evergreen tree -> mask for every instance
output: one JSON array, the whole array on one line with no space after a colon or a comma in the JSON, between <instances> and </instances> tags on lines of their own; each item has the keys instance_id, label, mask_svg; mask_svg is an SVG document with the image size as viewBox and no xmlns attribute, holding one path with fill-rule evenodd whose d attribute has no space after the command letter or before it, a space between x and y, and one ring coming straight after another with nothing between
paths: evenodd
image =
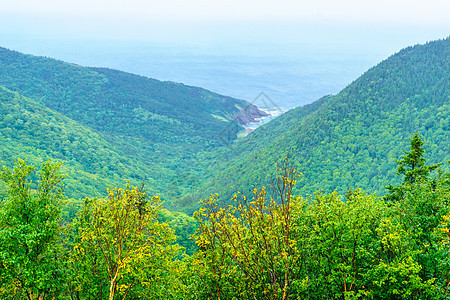
<instances>
[{"instance_id":1,"label":"evergreen tree","mask_svg":"<svg viewBox=\"0 0 450 300\"><path fill-rule=\"evenodd\" d=\"M420 134L416 133L410 139L410 151L403 150L405 153L400 160L396 160L398 165L397 170L397 175L404 175L404 180L399 186L395 186L390 185L385 187L390 191L385 197L386 200L391 201L399 200L403 195L405 191L411 189L411 186L421 179L427 179L430 173L441 165L441 163L429 165L426 165L424 155L425 151L423 147L424 143Z\"/></svg>"},{"instance_id":2,"label":"evergreen tree","mask_svg":"<svg viewBox=\"0 0 450 300\"><path fill-rule=\"evenodd\" d=\"M410 152L404 151L406 155L402 156L400 160L395 160L398 164L397 171L398 169L397 175L404 175L404 182L414 184L418 178L427 178L430 172L434 170L440 166L440 163L431 165L425 165L425 159L423 156L425 152L423 148L424 142L419 134L415 133L412 138L410 138Z\"/></svg>"}]
</instances>

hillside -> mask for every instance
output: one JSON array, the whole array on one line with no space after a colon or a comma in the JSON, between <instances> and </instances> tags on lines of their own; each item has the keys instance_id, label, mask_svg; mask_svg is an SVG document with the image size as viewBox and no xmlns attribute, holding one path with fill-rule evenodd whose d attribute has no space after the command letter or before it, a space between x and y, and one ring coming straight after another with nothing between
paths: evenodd
<instances>
[{"instance_id":1,"label":"hillside","mask_svg":"<svg viewBox=\"0 0 450 300\"><path fill-rule=\"evenodd\" d=\"M81 191L73 188L67 190L69 197L85 197L84 190L90 185L91 194L101 194L108 185L126 181L147 179L152 192L167 196L167 185L178 172L189 167L198 152L212 149L237 138L237 132L243 129L241 125L251 121L265 113L245 101L224 96L199 88L172 82L164 82L119 71L101 68L87 68L44 57L38 57L0 48L0 85L9 90L2 90L1 97L14 98L17 103L13 106L2 100L4 107L3 114L13 116L11 122L3 121L1 130L14 133L2 156L2 162L11 164L18 156L42 160L49 157L77 164L68 177L85 183ZM55 134L40 125L57 116L63 136ZM32 122L23 121L27 126L25 132L19 121L23 111ZM91 174L105 179L92 181ZM90 175L79 175L79 170L86 170ZM80 144L87 145L83 150L78 149ZM10 90L21 94L12 96ZM36 107L40 109L30 109L22 106ZM83 143L84 139L91 139Z\"/></svg>"},{"instance_id":2,"label":"hillside","mask_svg":"<svg viewBox=\"0 0 450 300\"><path fill-rule=\"evenodd\" d=\"M152 130L163 128L173 134L198 136L216 138L218 128L222 128L225 122L231 122L241 114L246 115L242 120L251 121L251 116L257 116L261 113L252 105L245 101L219 95L201 88L187 86L178 83L161 81L119 71L101 68L87 68L48 58L32 56L0 48L0 85L43 103L48 107L84 124L103 132L142 136L159 140L164 139L159 132ZM146 120L152 120L150 124L142 125ZM249 115L244 113L245 109L250 111ZM172 123L178 125L175 129Z\"/></svg>"},{"instance_id":3,"label":"hillside","mask_svg":"<svg viewBox=\"0 0 450 300\"><path fill-rule=\"evenodd\" d=\"M149 192L161 195L169 207L192 211L200 199L217 192L225 199L238 190L244 192L269 183L278 163L288 154L303 174L295 193L310 194L319 189L342 192L357 187L383 194L385 184L397 181L395 161L406 147L412 133L418 132L424 136L427 160L431 163L449 160L450 101L449 97L449 38L404 49L372 68L336 95L326 96L311 104L294 109L256 130L244 139L236 141L236 133L241 129L240 125L264 114L247 102L219 95L203 89L170 82L164 82L114 70L99 68L87 68L47 58L31 56L0 48L0 74L1 98L15 100L2 100L4 118L0 129L3 135L2 164L10 165L19 156L37 163L48 157L65 161L72 184L68 184L67 194L74 198L101 194L108 184L119 185L128 179L135 183L146 178ZM54 119L60 129L55 131L43 125Z\"/></svg>"},{"instance_id":4,"label":"hillside","mask_svg":"<svg viewBox=\"0 0 450 300\"><path fill-rule=\"evenodd\" d=\"M69 196L82 195L98 196L109 185L124 185L124 177L137 183L141 178L135 175L149 173L148 165L133 162L120 151L116 149L99 134L80 124L32 100L0 86L0 166L11 166L18 157L22 158L35 165L39 165L45 160L51 158L55 160L64 161L63 171L69 175L65 182L65 191ZM147 179L154 185L156 181L152 178Z\"/></svg>"},{"instance_id":5,"label":"hillside","mask_svg":"<svg viewBox=\"0 0 450 300\"><path fill-rule=\"evenodd\" d=\"M397 180L395 159L401 156L408 144L408 137L417 132L424 136L427 162L433 163L450 160L450 38L404 49L369 70L337 95L324 97L312 104L294 109L261 127L240 142L231 144L225 149L220 149L204 157L204 164L199 167L199 173L192 173L191 177L206 178L200 189L192 189L190 195L179 202L179 206L188 210L200 198L206 197L206 193L219 193L225 200L237 190L247 192L254 187L268 186L269 179L274 175L276 164L288 154L303 174L302 180L297 184L295 194L311 194L317 190L344 192L351 188L361 187L369 192L384 194L384 186Z\"/></svg>"}]
</instances>

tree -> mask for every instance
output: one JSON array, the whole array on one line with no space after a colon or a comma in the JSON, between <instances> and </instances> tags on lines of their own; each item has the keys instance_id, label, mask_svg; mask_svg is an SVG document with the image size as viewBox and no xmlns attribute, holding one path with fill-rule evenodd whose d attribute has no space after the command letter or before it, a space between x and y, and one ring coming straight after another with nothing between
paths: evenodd
<instances>
[{"instance_id":1,"label":"tree","mask_svg":"<svg viewBox=\"0 0 450 300\"><path fill-rule=\"evenodd\" d=\"M403 182L398 186L391 186L393 185L386 186L389 192L385 198L389 201L398 201L403 195L405 191L409 189L419 180L428 178L431 171L437 169L441 164L426 165L424 155L425 151L423 147L424 143L421 136L416 132L411 139L410 137L410 151L403 150L406 155L403 155L400 160L396 160L398 165L397 170L397 175L403 175L404 177Z\"/></svg>"},{"instance_id":2,"label":"tree","mask_svg":"<svg viewBox=\"0 0 450 300\"><path fill-rule=\"evenodd\" d=\"M159 220L162 222L167 222L174 231L177 238L177 243L185 249L185 253L189 255L194 254L197 250L195 243L192 238L192 235L196 232L198 227L195 219L183 213L174 211L170 211L166 209L162 209L159 214Z\"/></svg>"},{"instance_id":3,"label":"tree","mask_svg":"<svg viewBox=\"0 0 450 300\"><path fill-rule=\"evenodd\" d=\"M68 291L71 299L104 299L108 292L107 288L104 283L108 281L108 275L106 269L103 265L102 257L100 252L97 248L94 240L85 237L85 231L90 228L93 220L93 204L96 199L84 198L81 208L73 222L68 225L68 237L66 242L68 249L66 253L67 257L65 263L67 274L67 281Z\"/></svg>"},{"instance_id":4,"label":"tree","mask_svg":"<svg viewBox=\"0 0 450 300\"><path fill-rule=\"evenodd\" d=\"M100 285L97 289L96 296L107 294L110 300L116 299L118 293L121 299L126 299L132 288L145 288L145 292L156 298L161 293L162 279L169 270L173 258L177 256L179 249L179 245L173 245L175 238L173 231L168 227L167 223L159 223L157 219L161 204L159 197L153 197L149 199L145 192L140 188L128 186L124 189L118 188L108 190L108 196L103 199L85 199L78 229L78 242L74 247L73 258L75 267L79 264L83 266L84 276L75 277L73 286L80 286L74 290L81 290L88 286L87 282L94 282ZM108 282L108 287L103 286L103 282ZM83 262L94 263L94 265L87 265Z\"/></svg>"},{"instance_id":5,"label":"tree","mask_svg":"<svg viewBox=\"0 0 450 300\"><path fill-rule=\"evenodd\" d=\"M63 273L60 266L61 240L61 210L63 197L62 186L63 175L59 171L61 164L48 161L43 163L37 185L34 189L29 177L35 169L20 158L15 164L13 169L4 168L1 173L1 177L7 186L8 190L6 198L1 202L0 213L0 278L2 286L7 285L14 289L13 294L9 294L10 291L0 291L6 293L2 297L9 297L15 294L26 294L29 300L42 299L51 294L56 295L63 283Z\"/></svg>"},{"instance_id":6,"label":"tree","mask_svg":"<svg viewBox=\"0 0 450 300\"><path fill-rule=\"evenodd\" d=\"M358 189L348 192L345 198L334 192L330 194L316 193L314 199L309 199L309 204L303 209L296 210L294 220L295 224L294 228L299 238L297 242L301 246L301 253L304 266L302 273L302 283L299 287L298 293L299 299L354 299L367 297L371 292L367 287L370 282L365 275L370 269L373 261L374 243L377 228L386 206L384 202L378 200L375 196L366 194Z\"/></svg>"},{"instance_id":7,"label":"tree","mask_svg":"<svg viewBox=\"0 0 450 300\"><path fill-rule=\"evenodd\" d=\"M390 215L382 221L381 226L377 229L382 247L375 251L378 263L371 271L373 278L380 278L373 281L376 296L393 295L402 295L402 299L442 299L442 295L449 293L449 268L450 262L448 242L447 240L450 191L449 175L440 173L435 177L430 177L430 173L442 164L425 165L425 161L422 137L418 134L414 134L410 141L411 146L409 152L405 151L405 155L398 161L397 175L404 175L404 181L397 186L388 185L389 194L384 199L390 201Z\"/></svg>"},{"instance_id":8,"label":"tree","mask_svg":"<svg viewBox=\"0 0 450 300\"><path fill-rule=\"evenodd\" d=\"M203 207L193 216L199 221L199 231L196 237L196 243L200 249L196 258L202 262L204 280L207 284L206 297L217 299L288 299L292 295L292 290L302 265L294 237L292 212L294 208L292 193L292 189L296 182L296 170L290 166L287 157L285 162L279 166L279 176L273 186L276 195L275 199L268 200L265 189L254 190L252 201L248 202L243 196L243 203L237 204L238 198L236 194L233 199L236 204L220 208L215 195L203 203Z\"/></svg>"},{"instance_id":9,"label":"tree","mask_svg":"<svg viewBox=\"0 0 450 300\"><path fill-rule=\"evenodd\" d=\"M406 155L402 156L400 160L396 160L397 164L398 162L397 172L398 175L404 175L404 182L412 184L417 180L421 178L427 178L430 172L437 168L442 164L425 165L425 159L423 156L425 152L423 148L424 142L419 134L415 133L412 138L410 138L410 152L404 151Z\"/></svg>"}]
</instances>

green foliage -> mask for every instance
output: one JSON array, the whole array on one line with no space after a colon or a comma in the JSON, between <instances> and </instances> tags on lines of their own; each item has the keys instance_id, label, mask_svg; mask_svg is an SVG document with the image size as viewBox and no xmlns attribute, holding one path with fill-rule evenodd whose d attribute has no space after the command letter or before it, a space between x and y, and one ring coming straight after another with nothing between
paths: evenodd
<instances>
[{"instance_id":1,"label":"green foliage","mask_svg":"<svg viewBox=\"0 0 450 300\"><path fill-rule=\"evenodd\" d=\"M425 158L423 157L424 153L422 137L416 132L410 140L411 148L409 152L405 151L406 155L402 156L402 160L395 160L398 164L397 170L399 175L404 174L404 183L413 183L417 180L428 177L429 173L439 167L440 164L429 165L425 166Z\"/></svg>"},{"instance_id":2,"label":"green foliage","mask_svg":"<svg viewBox=\"0 0 450 300\"><path fill-rule=\"evenodd\" d=\"M299 175L287 160L278 165L278 178L272 183L273 198L269 199L264 188L254 189L251 201L238 192L226 207L219 203L217 194L211 196L195 214L198 228L194 236L197 250L186 242L194 227L193 219L183 214L162 210L160 197L149 198L142 188L128 186L124 189L109 189L106 198L86 198L73 222L62 228L62 204L74 202L64 199L61 187L60 163L44 162L35 190L31 183L33 168L20 159L13 169L4 168L2 176L7 188L7 195L0 203L0 296L5 299L138 299L409 299L448 299L450 292L450 174L442 171L432 178L428 171L399 186L407 186L393 203L359 189L349 190L346 194L317 192L314 197L293 196L293 189ZM180 254L182 247L175 243L175 233L180 237L179 242L190 247L191 256ZM418 151L415 161L420 161L420 167L428 168L422 152ZM420 144L420 136L414 134L410 145ZM398 161L402 164L411 152Z\"/></svg>"},{"instance_id":3,"label":"green foliage","mask_svg":"<svg viewBox=\"0 0 450 300\"><path fill-rule=\"evenodd\" d=\"M60 242L61 229L60 225L61 219L61 210L63 195L61 187L62 176L59 171L61 164L48 161L42 165L37 186L33 186L30 177L35 168L28 165L24 161L19 159L13 169L3 168L1 175L2 180L6 183L8 190L6 198L2 200L0 210L0 294L2 298L14 299L18 296L25 295L30 299L42 299L49 296L57 296L61 290L62 271L60 258L62 250Z\"/></svg>"},{"instance_id":4,"label":"green foliage","mask_svg":"<svg viewBox=\"0 0 450 300\"><path fill-rule=\"evenodd\" d=\"M65 266L67 277L67 288L72 298L101 299L105 299L108 294L108 287L105 283L108 279L107 269L103 267L101 254L92 240L83 238L84 231L91 226L93 219L93 205L94 199L86 198L83 202L81 209L74 220L68 227L68 235L65 241L68 249L65 259Z\"/></svg>"},{"instance_id":5,"label":"green foliage","mask_svg":"<svg viewBox=\"0 0 450 300\"><path fill-rule=\"evenodd\" d=\"M430 165L450 159L448 148L450 132L450 90L447 85L450 81L449 60L450 38L447 39L406 48L372 68L344 89L338 95L325 97L312 104L291 110L267 124L258 128L250 135L224 149L217 149L204 157L199 163L200 169L207 170L197 176L207 178L192 194L192 200L207 197L204 191L218 193L227 200L237 190L250 195L253 188L265 185L276 169L276 163L289 153L292 161L303 171L302 184L296 186L294 193L305 196L323 188L327 194L335 190L342 194L351 188L361 188L371 193L382 195L386 192L384 185L400 183L395 171L396 161L408 144L408 138L415 132L420 132L426 142L425 147ZM183 205L187 206L193 202L185 201Z\"/></svg>"},{"instance_id":6,"label":"green foliage","mask_svg":"<svg viewBox=\"0 0 450 300\"><path fill-rule=\"evenodd\" d=\"M69 197L78 199L88 196L100 196L108 186L121 186L126 179L136 184L145 178L152 188L152 193L159 194L170 205L174 197L173 188L182 190L186 187L180 183L169 190L168 184L182 172L195 166L193 159L199 152L222 146L224 140L231 142L237 138L236 134L242 128L238 122L251 120L264 113L245 101L219 95L203 89L170 82L164 82L118 71L100 68L87 68L43 57L36 57L0 48L0 146L6 145L1 150L0 163L7 165L9 161L18 157L25 157L34 163L39 163L48 158L63 160L69 174L66 192Z\"/></svg>"},{"instance_id":7,"label":"green foliage","mask_svg":"<svg viewBox=\"0 0 450 300\"><path fill-rule=\"evenodd\" d=\"M246 117L241 114L247 104L243 101L221 96L201 89L168 82L162 82L122 72L99 68L86 68L50 59L30 56L0 48L0 85L30 98L23 98L2 89L0 96L2 103L0 130L2 145L2 164L8 165L8 160L20 156L39 164L44 158L54 158L64 161L69 175L66 193L71 198L83 198L88 195L99 195L108 185L119 186L127 179L136 184L146 177L153 194L159 194L167 207L191 213L199 207L199 201L215 191L228 200L237 189L249 196L254 188L263 186L275 171L277 162L290 153L292 161L304 169L303 184L296 187L295 193L307 196L322 188L328 193L336 189L340 193L356 187L383 195L387 183L395 185L399 182L395 173L395 158L399 157L412 132L422 132L431 164L450 159L447 149L450 119L448 56L450 39L446 39L404 49L371 69L335 96L327 96L309 105L292 110L234 144L239 126L234 120L248 120L262 113L250 105ZM43 110L44 106L52 110Z\"/></svg>"},{"instance_id":8,"label":"green foliage","mask_svg":"<svg viewBox=\"0 0 450 300\"><path fill-rule=\"evenodd\" d=\"M284 186L288 202L266 201L265 189L258 193L255 189L253 201L221 207L216 196L211 197L196 214L201 228L195 239L200 251L193 256L190 286L196 286L198 293L195 299L209 298L214 299L382 299L447 299L449 294L450 238L450 173L445 173L433 178L424 172L404 191L396 202L388 202L374 195L368 195L359 189L348 191L344 197L335 192L328 194L317 192L313 198L291 197L293 180L286 180L295 170L286 167L282 177L284 184L276 185L273 190ZM419 137L415 134L410 143L415 144ZM421 167L426 168L425 160L421 159Z\"/></svg>"},{"instance_id":9,"label":"green foliage","mask_svg":"<svg viewBox=\"0 0 450 300\"><path fill-rule=\"evenodd\" d=\"M149 299L159 299L166 289L171 289L170 274L174 259L179 251L179 245L171 245L176 238L167 223L158 223L157 218L161 205L159 197L148 198L143 190L129 186L125 189L109 189L107 198L101 199L85 199L83 208L74 224L74 235L72 248L69 259L71 268L70 283L71 292L79 297L94 297L98 299L107 297L111 300L116 299L134 298L145 295Z\"/></svg>"},{"instance_id":10,"label":"green foliage","mask_svg":"<svg viewBox=\"0 0 450 300\"><path fill-rule=\"evenodd\" d=\"M245 101L219 95L203 89L172 82L164 82L132 74L104 68L87 68L48 58L31 56L0 48L0 85L44 104L51 109L96 130L116 135L143 137L154 142L166 141L169 132L173 143L176 137L197 136L218 139L217 132L223 129L225 122L213 116L215 114L230 122L241 110L249 105Z\"/></svg>"},{"instance_id":11,"label":"green foliage","mask_svg":"<svg viewBox=\"0 0 450 300\"><path fill-rule=\"evenodd\" d=\"M296 169L290 169L287 160L281 170L282 174L276 185L278 192L279 204L273 200L267 201L264 187L259 193L255 188L252 201L246 203L246 197L243 198L244 203L229 206L224 208L218 206L216 197L212 196L195 215L200 227L195 241L200 250L195 257L201 260L201 279L209 283L203 291L206 297L216 299L288 299L292 293L292 286L296 277L302 268L302 264L293 232L292 219L292 189L296 181ZM236 195L233 201L238 201Z\"/></svg>"},{"instance_id":12,"label":"green foliage","mask_svg":"<svg viewBox=\"0 0 450 300\"><path fill-rule=\"evenodd\" d=\"M159 197L148 198L141 188L109 189L107 197L100 199L85 199L76 219L65 227L62 226L62 204L72 201L65 201L62 189L62 180L64 176L60 174L61 163L44 162L35 186L32 182L34 168L19 159L12 169L4 168L0 176L7 186L7 193L0 203L0 298L5 299L106 299L144 298L149 299L184 299L186 287L180 279L186 267L179 259L180 246L174 244L175 238L174 233L167 223L158 221L161 204Z\"/></svg>"},{"instance_id":13,"label":"green foliage","mask_svg":"<svg viewBox=\"0 0 450 300\"><path fill-rule=\"evenodd\" d=\"M364 276L370 270L374 256L374 245L377 239L376 230L385 213L385 205L375 197L364 193L360 190L348 191L345 199L335 192L330 194L317 193L312 201L303 209L295 211L295 225L294 229L299 237L298 244L302 246L301 251L304 267L302 274L302 283L298 287L298 293L303 298L322 299L328 297L335 299L354 299L367 296L371 293L367 286L370 281Z\"/></svg>"},{"instance_id":14,"label":"green foliage","mask_svg":"<svg viewBox=\"0 0 450 300\"><path fill-rule=\"evenodd\" d=\"M186 254L190 255L194 254L197 250L193 237L198 228L198 225L195 219L181 212L170 211L166 209L161 209L158 215L160 222L168 223L169 227L173 229L175 233L176 237L176 243L184 248Z\"/></svg>"},{"instance_id":15,"label":"green foliage","mask_svg":"<svg viewBox=\"0 0 450 300\"><path fill-rule=\"evenodd\" d=\"M72 198L83 197L87 195L96 196L101 195L100 190L104 190L109 185L121 185L124 181L124 177L132 179L134 184L138 182L136 174L142 174L150 171L148 166L144 164L133 164L131 159L122 152L111 145L104 137L90 129L60 114L55 112L32 100L0 87L0 145L1 151L0 164L9 165L13 157L22 157L35 164L41 164L46 158L54 158L65 162L60 171L70 174L65 181L65 193ZM148 182L155 182L149 178Z\"/></svg>"},{"instance_id":16,"label":"green foliage","mask_svg":"<svg viewBox=\"0 0 450 300\"><path fill-rule=\"evenodd\" d=\"M412 188L416 181L426 179L429 175L430 172L438 168L441 164L441 163L430 165L425 165L424 151L422 138L419 134L415 133L411 139L410 137L410 152L404 151L406 155L402 156L402 160L396 160L398 165L397 170L397 175L404 175L404 180L402 184L395 187L391 185L387 186L389 193L385 197L386 200L391 201L395 201L401 199L406 191Z\"/></svg>"},{"instance_id":17,"label":"green foliage","mask_svg":"<svg viewBox=\"0 0 450 300\"><path fill-rule=\"evenodd\" d=\"M0 83L12 90L0 87L0 164L8 165L11 157L23 157L36 164L51 156L66 163L43 162L39 176L20 158L12 168L3 168L0 189L0 298L7 299L228 299L444 299L450 298L450 176L447 163L440 166L439 161L449 161L448 142L450 118L448 56L450 39L405 49L373 68L337 95L325 97L314 103L291 111L227 148L217 147L220 139L233 142L238 125L231 120L243 101L225 98L203 90L172 83L164 83L108 69L89 69L43 58L37 58L0 49ZM149 198L142 188L131 186L145 176L153 189L187 211L193 211L204 192L221 191L204 201L193 218L185 214L163 210L160 196ZM294 154L291 161L305 170L300 185L295 186L297 171L286 162L278 169L278 178L271 187L258 189L275 171L277 162L284 158L287 152ZM109 188L107 197L76 200L81 195L96 196L108 184L120 185L125 177L133 180L125 189ZM353 187L360 186L372 192L379 191L389 182L389 193L383 199ZM70 198L65 200L62 190L62 171L70 173L65 182ZM410 138L410 150L401 155L412 132L422 132ZM224 125L230 130L224 136L219 136ZM196 229L195 244L189 239Z\"/></svg>"},{"instance_id":18,"label":"green foliage","mask_svg":"<svg viewBox=\"0 0 450 300\"><path fill-rule=\"evenodd\" d=\"M442 292L448 294L448 276L449 250L446 244L442 243L443 239L440 235L443 220L450 210L449 202L450 186L443 178L431 179L426 178L416 182L414 188L406 191L403 196L392 208L391 213L379 230L382 246L377 256L378 264L373 270L373 277L380 279L374 282L378 287L378 296L385 295L402 295L402 299L409 299L413 297L428 299L442 299Z\"/></svg>"}]
</instances>

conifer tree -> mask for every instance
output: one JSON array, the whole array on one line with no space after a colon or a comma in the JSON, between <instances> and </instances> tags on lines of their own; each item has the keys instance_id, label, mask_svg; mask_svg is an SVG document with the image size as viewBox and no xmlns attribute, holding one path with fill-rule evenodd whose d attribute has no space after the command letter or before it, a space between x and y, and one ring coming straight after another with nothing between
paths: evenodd
<instances>
[{"instance_id":1,"label":"conifer tree","mask_svg":"<svg viewBox=\"0 0 450 300\"><path fill-rule=\"evenodd\" d=\"M416 133L410 139L410 151L403 150L405 153L400 160L396 160L398 165L396 174L404 176L403 182L398 186L394 186L390 185L385 187L390 191L385 197L385 199L389 201L395 201L400 199L406 189L410 189L412 185L421 179L428 179L430 172L441 166L441 163L429 165L426 165L424 155L425 151L423 147L424 143L420 134Z\"/></svg>"},{"instance_id":2,"label":"conifer tree","mask_svg":"<svg viewBox=\"0 0 450 300\"><path fill-rule=\"evenodd\" d=\"M430 172L434 170L440 166L440 163L431 165L425 165L425 159L423 156L425 151L423 147L424 143L421 136L416 132L411 139L410 137L410 152L404 151L406 155L403 155L401 160L395 160L398 164L397 171L398 169L397 175L404 175L404 182L414 184L418 178L427 178Z\"/></svg>"}]
</instances>

